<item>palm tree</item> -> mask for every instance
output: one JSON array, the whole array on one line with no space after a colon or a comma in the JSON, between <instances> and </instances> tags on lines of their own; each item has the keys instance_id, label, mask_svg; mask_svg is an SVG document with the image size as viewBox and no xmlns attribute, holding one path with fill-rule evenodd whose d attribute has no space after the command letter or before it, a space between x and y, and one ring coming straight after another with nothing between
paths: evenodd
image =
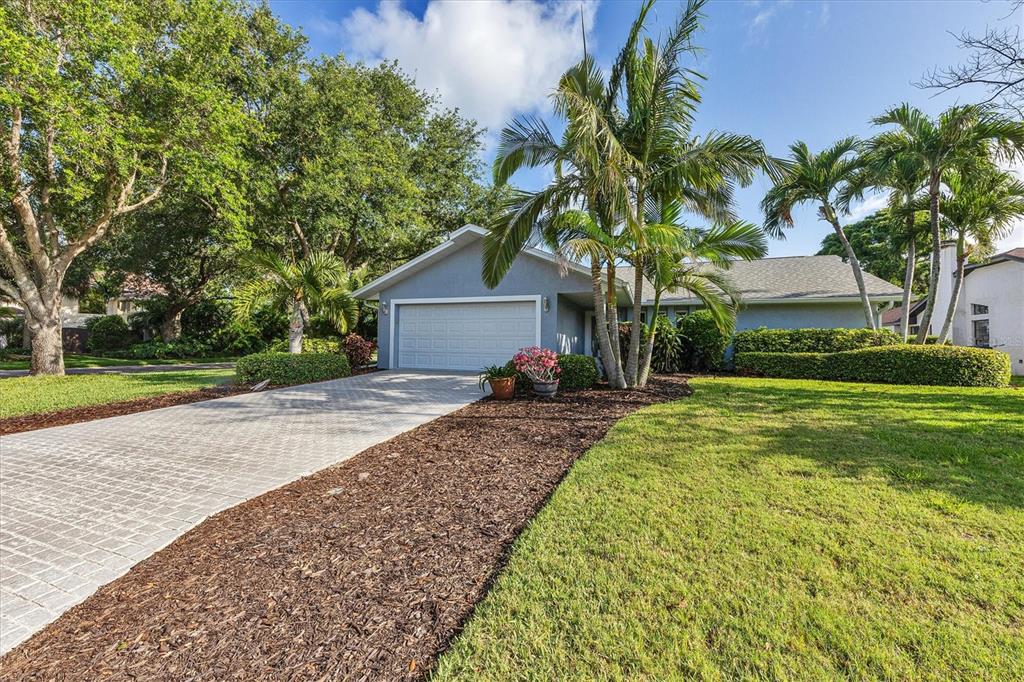
<instances>
[{"instance_id":1,"label":"palm tree","mask_svg":"<svg viewBox=\"0 0 1024 682\"><path fill-rule=\"evenodd\" d=\"M942 344L948 342L952 324L964 280L966 260L972 248L980 247L990 249L993 242L1006 236L1012 230L1014 222L1024 216L1024 183L1010 173L1000 171L988 163L983 163L983 167L974 166L947 171L944 180L949 192L943 201L943 216L952 233L956 234L956 268L953 288L940 332L938 342Z\"/></svg>"},{"instance_id":2,"label":"palm tree","mask_svg":"<svg viewBox=\"0 0 1024 682\"><path fill-rule=\"evenodd\" d=\"M941 186L944 172L984 153L986 145L1000 160L1013 160L1024 154L1024 122L1012 120L985 106L969 105L952 107L933 120L920 110L905 103L875 118L872 122L877 125L893 125L897 128L880 133L870 143L871 152L882 160L899 156L918 159L929 169L927 182L932 242L931 267L929 274L929 288L917 338L917 343L923 343L929 332L940 273L941 235L940 220Z\"/></svg>"},{"instance_id":3,"label":"palm tree","mask_svg":"<svg viewBox=\"0 0 1024 682\"><path fill-rule=\"evenodd\" d=\"M928 180L928 169L920 158L912 155L900 155L892 157L882 157L866 155L863 169L856 174L840 197L840 206L847 210L852 199L861 199L865 189L870 188L888 191L888 212L895 218L903 218L903 228L900 233L891 235L892 242L904 244L906 261L902 299L901 336L906 343L909 333L909 309L914 281L917 256L916 247L919 234L917 216L917 199Z\"/></svg>"},{"instance_id":4,"label":"palm tree","mask_svg":"<svg viewBox=\"0 0 1024 682\"><path fill-rule=\"evenodd\" d=\"M772 237L781 235L783 227L793 226L792 211L795 206L808 202L817 203L819 218L829 223L843 246L848 261L853 271L861 299L867 328L875 329L877 325L875 316L865 285L862 269L839 220L839 212L848 201L852 183L856 183L865 161L858 155L860 144L855 137L846 137L815 155L804 142L798 141L790 147L790 155L777 178L761 203L765 218L764 228Z\"/></svg>"},{"instance_id":5,"label":"palm tree","mask_svg":"<svg viewBox=\"0 0 1024 682\"><path fill-rule=\"evenodd\" d=\"M740 221L715 226L709 229L690 228L682 224L683 206L677 202L662 203L660 214L650 224L664 229L675 241L671 247L659 249L649 256L644 274L654 288L654 303L651 317L647 325L647 341L641 356L638 385L645 386L649 375L662 296L669 291L691 293L708 310L721 331L732 334L739 297L729 281L726 273L734 259L751 260L763 257L767 250L764 231L758 226Z\"/></svg>"},{"instance_id":6,"label":"palm tree","mask_svg":"<svg viewBox=\"0 0 1024 682\"><path fill-rule=\"evenodd\" d=\"M356 323L358 315L358 303L350 294L351 277L340 258L329 252L314 252L295 262L288 262L273 252L259 251L248 257L249 264L261 275L240 288L234 295L233 305L236 318L248 319L256 309L267 305L289 313L289 353L301 353L304 330L310 324L311 312L331 322L341 334L346 334Z\"/></svg>"}]
</instances>

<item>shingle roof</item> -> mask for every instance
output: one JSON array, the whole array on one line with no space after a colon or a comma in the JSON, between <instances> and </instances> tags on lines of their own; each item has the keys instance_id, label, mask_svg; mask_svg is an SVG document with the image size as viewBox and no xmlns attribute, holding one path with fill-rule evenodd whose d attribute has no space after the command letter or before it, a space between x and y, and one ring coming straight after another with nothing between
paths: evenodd
<instances>
[{"instance_id":1,"label":"shingle roof","mask_svg":"<svg viewBox=\"0 0 1024 682\"><path fill-rule=\"evenodd\" d=\"M736 261L725 273L745 302L782 302L821 299L859 298L859 293L851 267L837 255L768 258L751 261ZM869 273L864 272L865 282L869 296L895 301L902 296L902 289ZM696 299L681 291L664 294L663 302L676 302L695 303ZM632 286L634 275L632 267L618 267L616 276ZM654 288L645 279L642 300L646 302L654 298Z\"/></svg>"}]
</instances>

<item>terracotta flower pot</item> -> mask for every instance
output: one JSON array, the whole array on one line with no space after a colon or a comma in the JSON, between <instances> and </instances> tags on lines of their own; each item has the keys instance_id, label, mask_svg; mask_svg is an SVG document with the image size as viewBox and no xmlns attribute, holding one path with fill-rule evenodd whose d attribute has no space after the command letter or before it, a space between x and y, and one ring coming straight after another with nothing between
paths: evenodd
<instances>
[{"instance_id":1,"label":"terracotta flower pot","mask_svg":"<svg viewBox=\"0 0 1024 682\"><path fill-rule=\"evenodd\" d=\"M539 382L535 381L533 384L533 389L535 394L541 397L552 397L556 394L559 382L557 379L555 381L549 382Z\"/></svg>"},{"instance_id":2,"label":"terracotta flower pot","mask_svg":"<svg viewBox=\"0 0 1024 682\"><path fill-rule=\"evenodd\" d=\"M509 400L513 397L515 388L516 377L507 377L509 378L488 379L494 398L498 400Z\"/></svg>"}]
</instances>

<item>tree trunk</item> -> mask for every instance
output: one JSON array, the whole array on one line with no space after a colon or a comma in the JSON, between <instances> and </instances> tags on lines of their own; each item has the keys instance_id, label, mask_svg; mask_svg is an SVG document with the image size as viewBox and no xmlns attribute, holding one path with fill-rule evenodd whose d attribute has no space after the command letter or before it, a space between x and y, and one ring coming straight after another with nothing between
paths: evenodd
<instances>
[{"instance_id":1,"label":"tree trunk","mask_svg":"<svg viewBox=\"0 0 1024 682\"><path fill-rule=\"evenodd\" d=\"M302 348L304 329L304 322L300 301L293 301L289 327L289 353L298 354L302 353Z\"/></svg>"},{"instance_id":2,"label":"tree trunk","mask_svg":"<svg viewBox=\"0 0 1024 682\"><path fill-rule=\"evenodd\" d=\"M912 235L908 244L906 257L907 261L906 265L902 303L901 325L900 332L903 343L907 343L909 332L910 306L916 263L916 242ZM914 219L911 215L910 222Z\"/></svg>"},{"instance_id":3,"label":"tree trunk","mask_svg":"<svg viewBox=\"0 0 1024 682\"><path fill-rule=\"evenodd\" d=\"M648 326L648 338L647 342L644 346L642 355L640 359L638 383L640 387L646 386L650 373L651 364L656 333L656 328L660 311L660 301L661 293L659 290L655 295L654 305L652 313L653 317Z\"/></svg>"},{"instance_id":4,"label":"tree trunk","mask_svg":"<svg viewBox=\"0 0 1024 682\"><path fill-rule=\"evenodd\" d=\"M626 388L625 375L623 369L619 331L619 322L617 304L617 284L615 266L614 261L609 261L607 272L606 307L608 333L611 350L617 369L617 381L614 388Z\"/></svg>"},{"instance_id":5,"label":"tree trunk","mask_svg":"<svg viewBox=\"0 0 1024 682\"><path fill-rule=\"evenodd\" d=\"M843 246L852 269L860 296L867 327L873 330L877 329L877 323L866 288L861 267L857 258L847 238L843 229L836 218L832 209L828 207L829 217L835 232Z\"/></svg>"},{"instance_id":6,"label":"tree trunk","mask_svg":"<svg viewBox=\"0 0 1024 682\"><path fill-rule=\"evenodd\" d=\"M633 301L630 341L625 371L626 377L626 383L628 387L637 386L640 344L642 335L641 313L642 309L643 274L644 260L640 255L634 264L635 270Z\"/></svg>"},{"instance_id":7,"label":"tree trunk","mask_svg":"<svg viewBox=\"0 0 1024 682\"><path fill-rule=\"evenodd\" d=\"M941 330L939 334L938 342L940 345L948 342L951 331L951 328L961 291L964 278L964 269L966 257L965 248L965 235L962 231L958 237L957 246L957 268L954 274L954 284L949 303Z\"/></svg>"},{"instance_id":8,"label":"tree trunk","mask_svg":"<svg viewBox=\"0 0 1024 682\"><path fill-rule=\"evenodd\" d=\"M43 375L60 376L65 374L62 341L62 328L58 306L56 314L43 321L32 319L32 345L30 374L34 376ZM27 315L26 320L27 325L30 318Z\"/></svg>"},{"instance_id":9,"label":"tree trunk","mask_svg":"<svg viewBox=\"0 0 1024 682\"><path fill-rule=\"evenodd\" d=\"M161 326L161 338L164 343L169 343L178 338L181 334L182 328L181 321L184 307L180 306L171 306L165 311Z\"/></svg>"},{"instance_id":10,"label":"tree trunk","mask_svg":"<svg viewBox=\"0 0 1024 682\"><path fill-rule=\"evenodd\" d=\"M591 265L592 290L594 305L595 324L599 350L609 385L614 388L621 388L621 368L616 366L615 357L612 353L609 335L608 321L605 312L605 300L602 289L601 265L597 258L593 258Z\"/></svg>"},{"instance_id":11,"label":"tree trunk","mask_svg":"<svg viewBox=\"0 0 1024 682\"><path fill-rule=\"evenodd\" d=\"M929 184L930 222L932 241L932 250L931 267L929 275L929 287L926 298L926 304L919 323L919 329L916 339L917 344L923 344L928 335L936 297L941 265L941 235L939 225L939 202L940 176L938 171L932 171Z\"/></svg>"}]
</instances>

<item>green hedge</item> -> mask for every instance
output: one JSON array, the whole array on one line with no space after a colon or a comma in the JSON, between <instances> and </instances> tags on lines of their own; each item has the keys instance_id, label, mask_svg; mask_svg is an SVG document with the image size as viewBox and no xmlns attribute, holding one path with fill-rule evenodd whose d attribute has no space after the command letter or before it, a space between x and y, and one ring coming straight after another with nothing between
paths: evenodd
<instances>
[{"instance_id":1,"label":"green hedge","mask_svg":"<svg viewBox=\"0 0 1024 682\"><path fill-rule=\"evenodd\" d=\"M559 390L574 390L590 388L597 383L599 375L595 359L591 356L579 354L561 354L558 358L558 364L561 371L559 378Z\"/></svg>"},{"instance_id":2,"label":"green hedge","mask_svg":"<svg viewBox=\"0 0 1024 682\"><path fill-rule=\"evenodd\" d=\"M899 345L868 348L834 353L778 353L744 352L736 355L736 369L738 373L772 377L919 385L979 386L1002 387L1008 385L1010 378L1010 356L994 350L968 347L940 346Z\"/></svg>"},{"instance_id":3,"label":"green hedge","mask_svg":"<svg viewBox=\"0 0 1024 682\"><path fill-rule=\"evenodd\" d=\"M837 328L769 329L764 327L737 333L734 339L734 352L738 354L752 352L803 353L832 353L871 347L897 345L902 343L901 337L896 333L887 329L874 330L863 328L855 329Z\"/></svg>"},{"instance_id":4,"label":"green hedge","mask_svg":"<svg viewBox=\"0 0 1024 682\"><path fill-rule=\"evenodd\" d=\"M324 338L304 337L302 347L303 354L310 353L341 353L341 339L337 338ZM289 341L286 339L277 341L270 346L268 350L274 352L288 352L289 348Z\"/></svg>"},{"instance_id":5,"label":"green hedge","mask_svg":"<svg viewBox=\"0 0 1024 682\"><path fill-rule=\"evenodd\" d=\"M698 310L685 316L679 324L679 330L688 343L693 368L701 370L720 370L724 364L725 351L729 343L729 336L718 328L710 312L706 310Z\"/></svg>"},{"instance_id":6,"label":"green hedge","mask_svg":"<svg viewBox=\"0 0 1024 682\"><path fill-rule=\"evenodd\" d=\"M300 384L346 377L352 373L347 357L338 353L310 353L294 354L275 352L265 352L246 356L238 360L236 367L237 376L241 383L254 383L267 380L276 385Z\"/></svg>"},{"instance_id":7,"label":"green hedge","mask_svg":"<svg viewBox=\"0 0 1024 682\"><path fill-rule=\"evenodd\" d=\"M125 320L118 315L107 315L97 318L93 318L86 322L86 327L89 333L85 344L87 350L97 352L121 350L128 348L135 341L135 337Z\"/></svg>"}]
</instances>

